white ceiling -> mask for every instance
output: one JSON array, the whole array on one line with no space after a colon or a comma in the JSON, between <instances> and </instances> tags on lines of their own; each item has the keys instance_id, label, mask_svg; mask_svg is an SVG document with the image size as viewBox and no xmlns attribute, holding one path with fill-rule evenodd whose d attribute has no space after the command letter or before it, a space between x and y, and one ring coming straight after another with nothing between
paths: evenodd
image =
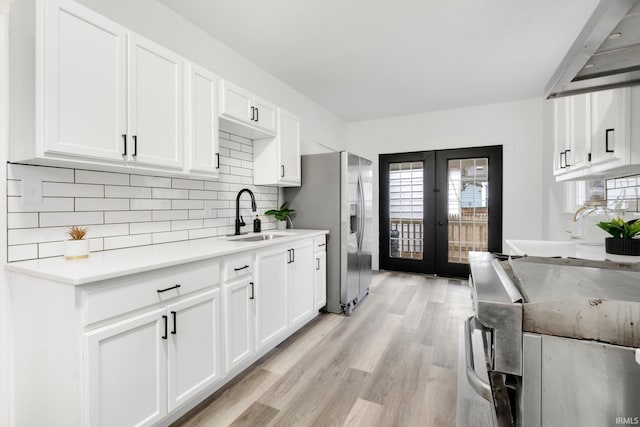
<instances>
[{"instance_id":1,"label":"white ceiling","mask_svg":"<svg viewBox=\"0 0 640 427\"><path fill-rule=\"evenodd\" d=\"M158 0L242 55L327 109L348 121L356 121L543 96L544 87L597 4L599 0L397 0L393 2L384 0Z\"/></svg>"}]
</instances>

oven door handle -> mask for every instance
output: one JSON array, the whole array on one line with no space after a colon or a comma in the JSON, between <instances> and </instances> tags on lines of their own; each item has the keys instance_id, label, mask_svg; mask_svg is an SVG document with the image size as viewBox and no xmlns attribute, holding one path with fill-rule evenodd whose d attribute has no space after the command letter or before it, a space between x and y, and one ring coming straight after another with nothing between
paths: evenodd
<instances>
[{"instance_id":1,"label":"oven door handle","mask_svg":"<svg viewBox=\"0 0 640 427\"><path fill-rule=\"evenodd\" d=\"M466 368L466 375L469 383L476 393L488 401L493 403L493 398L490 384L481 379L475 370L474 356L473 352L472 331L478 329L476 317L472 316L467 318L464 325L465 331L465 346Z\"/></svg>"}]
</instances>

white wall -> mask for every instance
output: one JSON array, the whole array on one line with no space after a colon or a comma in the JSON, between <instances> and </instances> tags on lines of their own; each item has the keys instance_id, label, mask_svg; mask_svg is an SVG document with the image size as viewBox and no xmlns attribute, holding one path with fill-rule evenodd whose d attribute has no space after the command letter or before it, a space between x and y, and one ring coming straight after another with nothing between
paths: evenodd
<instances>
[{"instance_id":1,"label":"white wall","mask_svg":"<svg viewBox=\"0 0 640 427\"><path fill-rule=\"evenodd\" d=\"M374 161L374 189L378 188L378 154L497 145L503 145L503 238L534 239L543 239L543 219L546 215L543 202L544 185L547 176L551 175L550 165L545 164L543 136L543 99L535 99L514 102L479 106L377 120L349 123L348 128L348 150ZM378 193L374 190L374 252L373 256L374 268L378 268Z\"/></svg>"},{"instance_id":2,"label":"white wall","mask_svg":"<svg viewBox=\"0 0 640 427\"><path fill-rule=\"evenodd\" d=\"M301 148L303 154L307 154L327 151L322 145L340 150L346 148L346 122L325 110L276 78L196 27L156 0L78 0L83 4L134 31L202 66L261 97L301 117Z\"/></svg>"},{"instance_id":3,"label":"white wall","mask_svg":"<svg viewBox=\"0 0 640 427\"><path fill-rule=\"evenodd\" d=\"M9 394L10 387L8 349L9 344L7 323L8 319L7 312L8 307L7 302L6 282L4 272L7 246L6 233L2 232L0 236L0 264L3 268L0 274L0 427L9 425ZM7 156L7 95L7 79L6 42L6 16L2 14L7 3L3 1L0 5L0 165L3 165L0 174L0 230L6 230L6 185L6 177L5 168Z\"/></svg>"}]
</instances>

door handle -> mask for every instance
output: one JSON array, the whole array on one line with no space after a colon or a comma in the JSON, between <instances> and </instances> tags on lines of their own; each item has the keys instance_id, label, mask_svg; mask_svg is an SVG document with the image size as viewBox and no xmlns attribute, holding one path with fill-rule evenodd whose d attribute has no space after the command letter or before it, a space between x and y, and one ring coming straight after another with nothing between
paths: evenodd
<instances>
[{"instance_id":1,"label":"door handle","mask_svg":"<svg viewBox=\"0 0 640 427\"><path fill-rule=\"evenodd\" d=\"M615 129L606 129L605 132L605 152L609 153L613 153L615 150L616 149L610 149L609 146L609 134L615 131Z\"/></svg>"},{"instance_id":2,"label":"door handle","mask_svg":"<svg viewBox=\"0 0 640 427\"><path fill-rule=\"evenodd\" d=\"M164 323L164 334L161 338L166 340L168 337L168 318L166 315L162 315L162 316Z\"/></svg>"},{"instance_id":3,"label":"door handle","mask_svg":"<svg viewBox=\"0 0 640 427\"><path fill-rule=\"evenodd\" d=\"M173 328L171 332L171 334L174 334L174 336L177 332L176 312L177 311L171 311L173 323Z\"/></svg>"},{"instance_id":4,"label":"door handle","mask_svg":"<svg viewBox=\"0 0 640 427\"><path fill-rule=\"evenodd\" d=\"M438 221L437 225L439 226L443 226L444 224L444 222L442 221Z\"/></svg>"}]
</instances>

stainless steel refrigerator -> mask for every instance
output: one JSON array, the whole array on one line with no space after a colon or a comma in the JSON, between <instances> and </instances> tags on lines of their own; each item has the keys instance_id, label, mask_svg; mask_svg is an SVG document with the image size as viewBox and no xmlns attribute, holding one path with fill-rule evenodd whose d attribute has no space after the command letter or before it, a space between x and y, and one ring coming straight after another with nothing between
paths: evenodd
<instances>
[{"instance_id":1,"label":"stainless steel refrigerator","mask_svg":"<svg viewBox=\"0 0 640 427\"><path fill-rule=\"evenodd\" d=\"M295 228L328 229L330 233L327 239L327 311L350 315L367 295L371 281L372 215L372 170L371 161L346 152L305 155L301 157L301 187L285 189L284 195L291 208L296 210L293 220Z\"/></svg>"}]
</instances>

